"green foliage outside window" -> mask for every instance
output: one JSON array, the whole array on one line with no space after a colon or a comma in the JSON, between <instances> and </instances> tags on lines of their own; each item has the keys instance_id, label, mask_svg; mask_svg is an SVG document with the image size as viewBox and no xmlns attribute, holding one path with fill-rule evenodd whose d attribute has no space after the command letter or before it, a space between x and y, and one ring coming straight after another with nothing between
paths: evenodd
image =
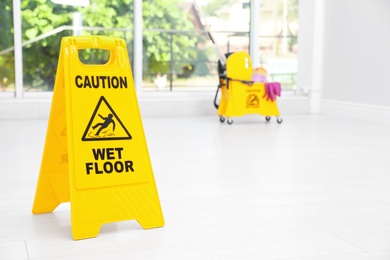
<instances>
[{"instance_id":1,"label":"green foliage outside window","mask_svg":"<svg viewBox=\"0 0 390 260\"><path fill-rule=\"evenodd\" d=\"M143 55L145 68L149 74L164 72L169 69L170 51L170 33L157 33L151 29L180 30L193 30L194 26L189 20L186 14L178 6L179 0L154 0L142 1L143 15L143 54L133 54L132 50L133 30L133 0L90 0L90 5L86 7L75 7L55 4L48 0L21 0L22 14L22 29L24 42L64 25L72 25L73 14L79 11L82 15L84 27L120 28L128 30L83 31L81 35L96 34L104 34L123 38L128 42L129 55ZM71 30L67 30L23 47L23 70L25 87L33 89L53 89L54 81L58 60L61 37L73 35ZM194 34L183 33L173 35L172 50L176 60L191 60L197 58L198 53L196 46L198 39ZM0 36L0 51L13 46L12 0L1 0L0 5ZM0 78L7 77L13 80L13 52L5 55L0 55ZM82 53L81 59L86 60L92 56L97 59L102 58L102 52L86 52Z\"/></svg>"}]
</instances>

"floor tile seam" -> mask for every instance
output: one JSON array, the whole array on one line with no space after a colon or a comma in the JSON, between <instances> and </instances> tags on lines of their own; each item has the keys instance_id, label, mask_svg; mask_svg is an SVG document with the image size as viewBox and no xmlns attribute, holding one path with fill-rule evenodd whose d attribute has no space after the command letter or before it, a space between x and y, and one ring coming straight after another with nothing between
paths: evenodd
<instances>
[{"instance_id":1,"label":"floor tile seam","mask_svg":"<svg viewBox=\"0 0 390 260\"><path fill-rule=\"evenodd\" d=\"M11 224L9 223L0 224L0 227L8 227L13 225L14 226L21 227L25 226L29 227L32 225L49 224L58 223L58 227L59 227L61 223L71 223L71 219L69 218L70 219L58 220L43 220L39 222L31 221L19 222L15 222Z\"/></svg>"},{"instance_id":2,"label":"floor tile seam","mask_svg":"<svg viewBox=\"0 0 390 260\"><path fill-rule=\"evenodd\" d=\"M323 232L309 231L297 232L293 234L290 233L292 232L286 232L286 234L277 234L273 235L274 232L273 232L268 231L263 234L263 237L258 238L254 239L241 239L237 240L225 241L226 242L248 241L255 240L260 240L275 239L280 238L299 237L305 236L320 235L329 235L329 232ZM187 228L190 226L176 226L174 229ZM226 223L219 225L223 227L230 224L237 224L238 222L235 223ZM206 225L207 226L214 226L216 225L208 224L210 225ZM191 226L192 227L198 227L196 226ZM206 226L204 225L202 225L202 226Z\"/></svg>"},{"instance_id":3,"label":"floor tile seam","mask_svg":"<svg viewBox=\"0 0 390 260\"><path fill-rule=\"evenodd\" d=\"M70 232L70 226L69 229L69 235L59 235L47 236L35 237L19 239L14 239L18 241L25 240L25 242L28 247L29 242L37 241L41 240L45 240L62 239L67 239L71 241L75 241L72 237L71 233Z\"/></svg>"},{"instance_id":4,"label":"floor tile seam","mask_svg":"<svg viewBox=\"0 0 390 260\"><path fill-rule=\"evenodd\" d=\"M61 257L84 256L90 256L104 254L109 254L110 252L115 253L119 253L117 252L124 253L129 252L131 253L136 251L140 252L150 250L157 250L167 248L167 249L172 248L179 248L183 247L200 246L210 244L218 244L218 243L222 244L226 242L222 242L194 243L175 244L173 245L159 246L155 247L151 246L147 246L142 248L130 249L118 249L101 252L93 253L80 253L63 255L62 253ZM56 256L48 256L50 257L27 258L30 259L51 259L54 257L58 257ZM237 242L235 241L226 241L227 242ZM73 240L77 243L79 241ZM241 240L236 240L239 241L243 241Z\"/></svg>"},{"instance_id":5,"label":"floor tile seam","mask_svg":"<svg viewBox=\"0 0 390 260\"><path fill-rule=\"evenodd\" d=\"M28 238L30 237L17 238L2 240L0 238L0 244L2 243L6 243L10 242L12 243L17 242L21 242L23 241L27 249L30 240L31 241L46 240L62 238L66 237L64 236L49 236L47 237L34 237ZM69 239L73 239L70 237L69 235Z\"/></svg>"},{"instance_id":6,"label":"floor tile seam","mask_svg":"<svg viewBox=\"0 0 390 260\"><path fill-rule=\"evenodd\" d=\"M161 246L157 247L160 249L169 248L175 248L196 246L207 245L215 245L227 243L230 243L246 241L257 241L266 240L269 238L266 238L262 239L253 239L241 240L223 241L210 242L202 243L195 243L175 245ZM379 252L390 252L390 249L389 251L385 250L375 251L366 251L355 246L341 238L331 233L323 233L323 235L326 234L330 234L343 241L353 246L361 252L359 252L336 254L316 255L316 257L327 256L345 255L345 256L349 255L358 254L372 253ZM143 251L151 249L156 249L155 247L151 248L146 247L141 249L124 250L120 250L110 251L112 252L116 252L116 253L120 252L124 253L126 252ZM100 254L102 253L93 253L79 254L78 252L77 256L83 256L82 255L86 256L90 255L91 256ZM303 258L282 258L286 260L302 259ZM27 259L45 259L45 257L43 258L30 258L30 257ZM285 237L298 237L296 236L282 236ZM69 255L66 256L75 256L77 255L71 254ZM27 245L26 246L26 250L28 250ZM110 252L104 252L106 254Z\"/></svg>"},{"instance_id":7,"label":"floor tile seam","mask_svg":"<svg viewBox=\"0 0 390 260\"><path fill-rule=\"evenodd\" d=\"M292 221L296 221L309 220L309 221L316 220L338 219L341 217L347 217L356 216L353 214L342 214L344 215L328 216L320 216L314 217L310 216L305 218L301 217L287 218L269 219L253 220L244 222L247 224L254 224L252 225L260 224L284 222ZM211 227L219 226L234 225L241 224L245 221L241 220L233 221L229 221L221 223L212 223L188 224L176 225L172 224L169 228L175 229L179 229L191 227L193 228L202 227L213 226ZM314 232L310 232L307 234L311 234ZM330 232L325 232L328 233Z\"/></svg>"},{"instance_id":8,"label":"floor tile seam","mask_svg":"<svg viewBox=\"0 0 390 260\"><path fill-rule=\"evenodd\" d=\"M210 245L223 245L226 243L244 242L253 241L265 241L271 239L286 238L290 238L302 236L290 235L292 236L285 236L275 237L256 239L239 239L224 241L202 242L204 243L190 243L178 244L162 246L154 247L145 247L140 249L124 250L115 250L105 251L104 254L111 253L109 252L114 252L116 253L121 252L121 253L138 251L141 252L147 250L153 249L176 248L197 246ZM91 255L89 256L98 255L102 253L87 253L83 254L77 253L78 254L60 255L63 256L69 256L67 257L76 256L86 256ZM45 259L46 257L42 258L27 258L30 259ZM323 233L323 235L329 235L329 233ZM364 253L366 251L364 251L360 253ZM47 257L50 258L52 257Z\"/></svg>"},{"instance_id":9,"label":"floor tile seam","mask_svg":"<svg viewBox=\"0 0 390 260\"><path fill-rule=\"evenodd\" d=\"M320 235L326 235L333 234L328 232L306 231L289 235L290 234L284 234L272 235L272 232L266 231L268 232L264 233L265 236L260 238L254 239L244 239L224 241L225 242L236 242L243 241L262 240L273 239L284 238L299 237L310 236L315 235L313 236ZM192 228L201 227L208 227L206 226L214 227L217 225L224 227L227 225L238 224L242 223L242 221L240 222L234 222L219 224L207 224L195 225L187 226L189 225L183 226L175 226L171 228L174 229L180 229L192 227ZM248 223L258 223L256 222L245 222ZM260 221L263 222L265 221Z\"/></svg>"},{"instance_id":10,"label":"floor tile seam","mask_svg":"<svg viewBox=\"0 0 390 260\"><path fill-rule=\"evenodd\" d=\"M320 257L337 256L346 256L360 254L374 253L381 252L390 252L390 251L375 251L369 252L365 251L363 252L355 252L345 253L329 254L324 254L314 256L316 257ZM291 258L283 258L283 260L310 260L313 258L311 257L295 257ZM347 258L345 259L349 259L351 258Z\"/></svg>"},{"instance_id":11,"label":"floor tile seam","mask_svg":"<svg viewBox=\"0 0 390 260\"><path fill-rule=\"evenodd\" d=\"M27 259L30 259L29 252L27 244L27 242L24 238L23 242L24 241L25 250L26 250Z\"/></svg>"},{"instance_id":12,"label":"floor tile seam","mask_svg":"<svg viewBox=\"0 0 390 260\"><path fill-rule=\"evenodd\" d=\"M368 251L358 246L351 242L346 239L342 238L342 237L337 235L334 233L329 233L333 236L347 243L363 252L368 252Z\"/></svg>"},{"instance_id":13,"label":"floor tile seam","mask_svg":"<svg viewBox=\"0 0 390 260\"><path fill-rule=\"evenodd\" d=\"M105 254L109 253L126 252L130 250L108 250L110 251L106 251L98 253L79 253L81 252L74 254L63 254L63 250L60 255L43 256L42 258L41 256L35 257L30 257L27 259L32 260L38 260L51 259L61 257L61 259L64 257L69 257L90 256L99 255L103 253ZM84 258L87 259L92 259L90 258ZM135 251L139 250L141 249L137 249ZM75 242L77 242L76 240ZM150 249L149 247L148 249ZM144 250L143 248L142 250Z\"/></svg>"},{"instance_id":14,"label":"floor tile seam","mask_svg":"<svg viewBox=\"0 0 390 260\"><path fill-rule=\"evenodd\" d=\"M261 238L254 238L240 239L240 238L223 241L216 241L197 243L189 243L177 245L162 246L161 248L168 247L166 248L177 247L190 246L211 245L215 245L220 244L241 242L258 241L274 240L284 238L285 238L307 237L313 235L317 236L332 235L331 233L326 232L322 232L320 233L303 234L289 235L283 235L273 236ZM356 248L362 252L368 252L359 248L355 246L355 248Z\"/></svg>"},{"instance_id":15,"label":"floor tile seam","mask_svg":"<svg viewBox=\"0 0 390 260\"><path fill-rule=\"evenodd\" d=\"M156 248L168 248L188 246L212 245L240 242L257 241L275 240L276 239L285 238L304 237L309 236L314 234L310 233L306 233L308 234L301 233L303 234L287 235L269 236L269 237L246 239L231 239L223 241L216 241L196 243L188 243L169 245L163 246L159 246ZM365 251L338 237L331 233L326 232L322 232L320 233L315 233L316 236L327 235L332 235L339 239L340 239L349 244L350 244L356 248L363 252L367 252ZM47 239L58 238L64 238L64 236L60 237L41 238L31 239L22 240L25 241L26 249L28 252L28 241ZM141 249L136 249L134 250L140 251L144 250L153 249L157 247L146 247ZM69 239L77 243L77 241L72 239L70 236ZM130 250L119 250L121 252L125 252ZM88 254L82 254L85 255L91 255L91 253L86 253ZM115 252L118 252L118 250L115 250ZM97 239L99 238L94 238ZM73 255L68 255L71 256Z\"/></svg>"},{"instance_id":16,"label":"floor tile seam","mask_svg":"<svg viewBox=\"0 0 390 260\"><path fill-rule=\"evenodd\" d=\"M14 239L0 240L0 244L3 243L12 243L21 242L26 240L25 238L21 238L19 239Z\"/></svg>"}]
</instances>

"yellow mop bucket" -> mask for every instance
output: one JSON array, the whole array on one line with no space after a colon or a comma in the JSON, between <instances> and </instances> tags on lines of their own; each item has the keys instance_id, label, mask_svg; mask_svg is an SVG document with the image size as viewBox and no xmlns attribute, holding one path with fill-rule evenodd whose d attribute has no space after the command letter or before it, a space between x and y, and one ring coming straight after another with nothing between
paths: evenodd
<instances>
[{"instance_id":1,"label":"yellow mop bucket","mask_svg":"<svg viewBox=\"0 0 390 260\"><path fill-rule=\"evenodd\" d=\"M220 75L220 83L217 90L216 97L217 98L219 88L221 88L221 99L219 105L216 104L216 98L214 101L215 105L218 109L218 114L222 123L227 119L227 124L232 124L233 120L232 117L242 116L248 114L258 114L265 117L268 122L271 118L271 116L276 116L278 124L283 122L282 118L280 116L276 101L276 96L280 96L281 88L279 82L257 82L252 67L252 63L249 55L245 52L237 52L228 56L226 63L226 74Z\"/></svg>"}]
</instances>

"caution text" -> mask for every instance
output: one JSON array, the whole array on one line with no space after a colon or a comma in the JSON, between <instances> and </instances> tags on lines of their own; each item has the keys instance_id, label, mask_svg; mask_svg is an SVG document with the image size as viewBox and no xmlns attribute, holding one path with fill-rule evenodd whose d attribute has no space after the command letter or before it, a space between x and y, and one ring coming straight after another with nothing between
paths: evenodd
<instances>
[{"instance_id":1,"label":"caution text","mask_svg":"<svg viewBox=\"0 0 390 260\"><path fill-rule=\"evenodd\" d=\"M75 78L75 83L76 87L81 88L107 88L111 89L112 88L116 89L121 88L126 88L128 87L127 82L127 77L118 76L92 76L84 75L86 76L76 75Z\"/></svg>"}]
</instances>

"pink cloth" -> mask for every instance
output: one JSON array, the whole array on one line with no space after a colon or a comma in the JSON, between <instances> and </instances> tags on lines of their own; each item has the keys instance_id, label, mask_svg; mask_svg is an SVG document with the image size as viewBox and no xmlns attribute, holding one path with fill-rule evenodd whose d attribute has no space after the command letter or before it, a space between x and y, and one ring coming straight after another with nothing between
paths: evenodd
<instances>
[{"instance_id":1,"label":"pink cloth","mask_svg":"<svg viewBox=\"0 0 390 260\"><path fill-rule=\"evenodd\" d=\"M265 92L263 98L266 98L267 102L269 100L273 101L276 100L276 96L279 96L280 98L281 92L281 84L278 82L268 82L266 83L265 84Z\"/></svg>"}]
</instances>

